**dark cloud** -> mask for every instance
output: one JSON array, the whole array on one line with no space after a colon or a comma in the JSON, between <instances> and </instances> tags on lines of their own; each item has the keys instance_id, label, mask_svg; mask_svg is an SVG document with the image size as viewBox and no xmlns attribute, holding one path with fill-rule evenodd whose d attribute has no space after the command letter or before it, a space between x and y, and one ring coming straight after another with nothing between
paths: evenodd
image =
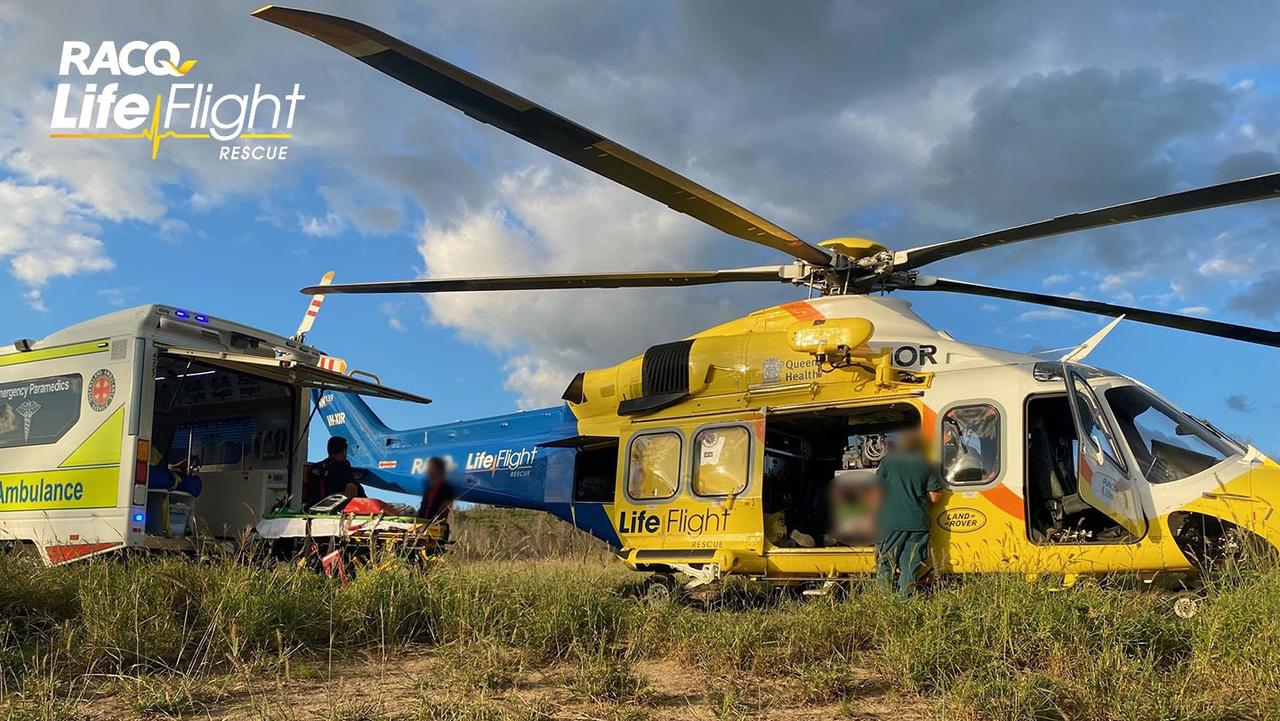
<instances>
[{"instance_id":1,"label":"dark cloud","mask_svg":"<svg viewBox=\"0 0 1280 721\"><path fill-rule=\"evenodd\" d=\"M1263 320L1274 320L1280 311L1280 270L1271 270L1263 273L1248 285L1246 290L1230 298L1227 304L1230 308L1248 313Z\"/></svg>"},{"instance_id":2,"label":"dark cloud","mask_svg":"<svg viewBox=\"0 0 1280 721\"><path fill-rule=\"evenodd\" d=\"M935 203L994 225L1028 221L1172 191L1182 179L1176 144L1185 140L1200 142L1223 126L1231 111L1229 91L1222 84L1184 77L1167 79L1154 69L1113 72L1096 67L1076 71L1027 76L1011 87L985 87L972 97L973 120L934 150L930 164L927 197Z\"/></svg>"},{"instance_id":3,"label":"dark cloud","mask_svg":"<svg viewBox=\"0 0 1280 721\"><path fill-rule=\"evenodd\" d=\"M1231 410L1239 412L1248 412L1252 410L1252 403L1248 397L1240 394L1234 394L1225 397L1225 405Z\"/></svg>"},{"instance_id":4,"label":"dark cloud","mask_svg":"<svg viewBox=\"0 0 1280 721\"><path fill-rule=\"evenodd\" d=\"M1280 171L1280 157L1275 153L1262 150L1253 150L1234 154L1223 159L1216 172L1216 180L1223 182L1236 179L1252 177Z\"/></svg>"}]
</instances>

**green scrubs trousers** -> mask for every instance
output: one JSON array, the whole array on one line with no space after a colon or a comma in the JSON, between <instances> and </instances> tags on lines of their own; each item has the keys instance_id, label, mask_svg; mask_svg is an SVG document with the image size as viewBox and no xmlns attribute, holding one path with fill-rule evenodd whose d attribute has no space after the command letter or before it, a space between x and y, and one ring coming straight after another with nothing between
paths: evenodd
<instances>
[{"instance_id":1,"label":"green scrubs trousers","mask_svg":"<svg viewBox=\"0 0 1280 721\"><path fill-rule=\"evenodd\" d=\"M927 559L929 535L928 531L891 531L884 535L877 544L876 553L876 569L878 582L888 590L895 590L900 597L908 597L914 593L918 575L922 565Z\"/></svg>"}]
</instances>

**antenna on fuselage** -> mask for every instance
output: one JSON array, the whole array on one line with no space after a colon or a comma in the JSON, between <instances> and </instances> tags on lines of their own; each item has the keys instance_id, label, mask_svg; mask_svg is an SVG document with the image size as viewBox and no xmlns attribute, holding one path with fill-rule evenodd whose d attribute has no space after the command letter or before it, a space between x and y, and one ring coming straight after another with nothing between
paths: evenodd
<instances>
[{"instance_id":1,"label":"antenna on fuselage","mask_svg":"<svg viewBox=\"0 0 1280 721\"><path fill-rule=\"evenodd\" d=\"M1080 345L1074 348L1060 359L1061 362L1077 362L1082 360L1090 354L1103 340L1125 317L1125 315L1120 315Z\"/></svg>"}]
</instances>

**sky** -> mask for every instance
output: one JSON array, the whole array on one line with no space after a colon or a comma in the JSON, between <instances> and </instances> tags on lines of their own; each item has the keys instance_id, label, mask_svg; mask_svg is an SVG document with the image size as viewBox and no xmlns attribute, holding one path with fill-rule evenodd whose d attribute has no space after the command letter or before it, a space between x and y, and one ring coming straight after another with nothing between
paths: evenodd
<instances>
[{"instance_id":1,"label":"sky","mask_svg":"<svg viewBox=\"0 0 1280 721\"><path fill-rule=\"evenodd\" d=\"M1280 169L1280 6L1273 1L1216 3L1022 2L605 2L585 0L339 3L318 0L306 6L363 21L486 77L708 186L809 240L860 235L899 249ZM728 237L430 99L313 40L250 17L256 2L0 2L0 338L34 338L113 309L160 301L290 335L306 306L297 290L334 268L339 282L465 275L734 267L786 262L777 252ZM431 397L433 405L377 404L392 426L417 426L555 403L574 372L607 365L756 309L804 296L782 285L437 296L329 296L309 341L390 383ZM931 265L937 275L1178 312L1266 328L1280 328L1280 202L1269 201L1020 244ZM154 161L144 140L89 141L48 138L57 83L109 80L57 77L66 40L173 42L196 63L189 77L226 92L302 90L285 160L221 161L213 141L164 141ZM1280 350L1124 322L1089 360L1144 381L1181 406L1273 454L1280 452ZM1105 319L1004 301L926 293L910 298L921 315L959 339L1021 351L1075 346ZM131 90L155 93L175 78L113 77Z\"/></svg>"}]
</instances>

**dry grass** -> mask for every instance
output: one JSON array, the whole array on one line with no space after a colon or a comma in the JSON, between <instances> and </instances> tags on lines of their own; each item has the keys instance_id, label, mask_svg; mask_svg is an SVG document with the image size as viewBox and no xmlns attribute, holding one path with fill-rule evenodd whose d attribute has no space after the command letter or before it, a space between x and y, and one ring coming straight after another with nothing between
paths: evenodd
<instances>
[{"instance_id":1,"label":"dry grass","mask_svg":"<svg viewBox=\"0 0 1280 721\"><path fill-rule=\"evenodd\" d=\"M346 586L287 564L265 567L233 561L129 560L45 569L14 558L0 558L0 719L143 718L322 719L479 719L856 718L1213 719L1280 718L1280 570L1239 571L1210 585L1197 617L1177 618L1166 595L1089 582L1065 592L1014 577L953 578L921 598L900 602L860 583L843 602L782 600L749 583L728 583L708 604L646 604L637 598L639 577L608 561L588 542L556 543L541 560L507 560L462 517L457 552L422 569L391 558L364 570Z\"/></svg>"}]
</instances>

